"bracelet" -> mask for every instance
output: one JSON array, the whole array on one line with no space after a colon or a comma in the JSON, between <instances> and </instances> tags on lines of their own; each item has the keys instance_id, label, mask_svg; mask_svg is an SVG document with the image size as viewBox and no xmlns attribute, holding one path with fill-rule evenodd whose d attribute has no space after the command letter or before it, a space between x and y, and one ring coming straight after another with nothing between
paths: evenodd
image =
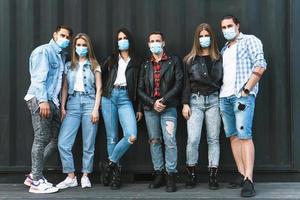
<instances>
[{"instance_id":1,"label":"bracelet","mask_svg":"<svg viewBox=\"0 0 300 200\"><path fill-rule=\"evenodd\" d=\"M257 72L252 72L252 74L258 76L256 77L261 78L262 76L263 75Z\"/></svg>"}]
</instances>

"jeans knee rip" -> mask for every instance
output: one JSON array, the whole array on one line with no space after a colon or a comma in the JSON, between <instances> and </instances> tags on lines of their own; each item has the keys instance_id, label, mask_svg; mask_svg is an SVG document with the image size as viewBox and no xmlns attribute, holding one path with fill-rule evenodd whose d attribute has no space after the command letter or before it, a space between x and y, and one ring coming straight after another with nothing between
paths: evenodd
<instances>
[{"instance_id":1,"label":"jeans knee rip","mask_svg":"<svg viewBox=\"0 0 300 200\"><path fill-rule=\"evenodd\" d=\"M135 136L131 136L128 138L128 142L131 144L132 144L136 141L136 137Z\"/></svg>"},{"instance_id":2,"label":"jeans knee rip","mask_svg":"<svg viewBox=\"0 0 300 200\"><path fill-rule=\"evenodd\" d=\"M150 138L148 142L150 143L148 144L158 144L162 143L161 138L152 138L151 139Z\"/></svg>"},{"instance_id":3,"label":"jeans knee rip","mask_svg":"<svg viewBox=\"0 0 300 200\"><path fill-rule=\"evenodd\" d=\"M174 122L172 121L166 121L166 129L168 134L172 136L174 131Z\"/></svg>"}]
</instances>

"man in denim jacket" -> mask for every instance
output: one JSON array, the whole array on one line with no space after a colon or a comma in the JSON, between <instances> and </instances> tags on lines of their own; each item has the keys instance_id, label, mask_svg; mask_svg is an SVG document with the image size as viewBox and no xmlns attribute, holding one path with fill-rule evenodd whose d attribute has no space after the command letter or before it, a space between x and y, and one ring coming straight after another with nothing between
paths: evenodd
<instances>
[{"instance_id":1,"label":"man in denim jacket","mask_svg":"<svg viewBox=\"0 0 300 200\"><path fill-rule=\"evenodd\" d=\"M62 25L63 26L57 26L52 38L49 43L38 47L32 52L29 61L29 68L31 79L31 83L26 95L24 98L31 113L34 133L34 138L31 155L32 165L31 174L29 174L24 183L25 185L30 186L29 192L34 193L51 193L59 191L54 187L44 178L42 173L43 169L44 161L51 154L57 150L57 138L60 125L59 106L59 95L62 83L62 76L66 59L66 52L65 50L69 45L72 34L72 30L70 27Z\"/></svg>"},{"instance_id":2,"label":"man in denim jacket","mask_svg":"<svg viewBox=\"0 0 300 200\"><path fill-rule=\"evenodd\" d=\"M228 41L225 45L222 51L223 61L223 84L220 93L220 109L224 126L226 137L230 138L231 147L236 164L239 172L239 176L237 180L229 185L231 188L242 187L241 194L242 197L250 197L255 195L253 180L254 154L254 146L252 138L252 123L254 114L255 102L255 98L258 92L258 83L267 66L264 56L263 47L261 41L253 35L247 35L240 32L240 22L235 16L227 15L221 19L221 26L224 37Z\"/></svg>"}]
</instances>

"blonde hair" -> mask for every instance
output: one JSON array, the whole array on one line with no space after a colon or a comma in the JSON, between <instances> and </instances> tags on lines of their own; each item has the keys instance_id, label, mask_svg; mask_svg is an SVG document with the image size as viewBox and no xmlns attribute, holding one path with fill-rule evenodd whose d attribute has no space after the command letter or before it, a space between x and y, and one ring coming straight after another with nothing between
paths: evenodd
<instances>
[{"instance_id":1,"label":"blonde hair","mask_svg":"<svg viewBox=\"0 0 300 200\"><path fill-rule=\"evenodd\" d=\"M188 63L189 64L196 56L201 54L203 50L199 43L199 36L200 32L204 30L208 32L210 36L211 40L211 44L209 48L209 54L212 60L218 60L220 57L220 53L218 49L216 38L214 33L210 25L206 23L201 23L203 24L198 25L195 31L193 45L191 50L184 58L184 62Z\"/></svg>"},{"instance_id":2,"label":"blonde hair","mask_svg":"<svg viewBox=\"0 0 300 200\"><path fill-rule=\"evenodd\" d=\"M88 51L87 57L88 59L91 63L92 67L92 71L94 71L99 65L99 64L95 56L92 45L91 41L88 35L84 33L78 33L73 40L72 44L71 57L71 67L72 69L76 68L77 65L79 61L79 57L76 52L76 43L78 39L82 39L86 41L87 45Z\"/></svg>"}]
</instances>

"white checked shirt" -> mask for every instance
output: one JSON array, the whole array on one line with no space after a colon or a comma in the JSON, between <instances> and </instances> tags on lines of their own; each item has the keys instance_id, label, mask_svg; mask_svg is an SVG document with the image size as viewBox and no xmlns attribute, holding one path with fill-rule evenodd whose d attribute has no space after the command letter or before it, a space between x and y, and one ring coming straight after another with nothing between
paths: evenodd
<instances>
[{"instance_id":1,"label":"white checked shirt","mask_svg":"<svg viewBox=\"0 0 300 200\"><path fill-rule=\"evenodd\" d=\"M236 68L235 91L235 95L238 97L242 96L241 95L241 91L243 87L247 82L251 75L255 67L261 67L265 68L268 66L264 57L263 46L261 42L258 38L253 35L247 35L240 32L238 38L237 37L236 64ZM259 83L258 85L258 82L250 92L250 94L254 94L256 96L258 92ZM228 41L223 48L221 52L223 56L224 51L228 48Z\"/></svg>"}]
</instances>

